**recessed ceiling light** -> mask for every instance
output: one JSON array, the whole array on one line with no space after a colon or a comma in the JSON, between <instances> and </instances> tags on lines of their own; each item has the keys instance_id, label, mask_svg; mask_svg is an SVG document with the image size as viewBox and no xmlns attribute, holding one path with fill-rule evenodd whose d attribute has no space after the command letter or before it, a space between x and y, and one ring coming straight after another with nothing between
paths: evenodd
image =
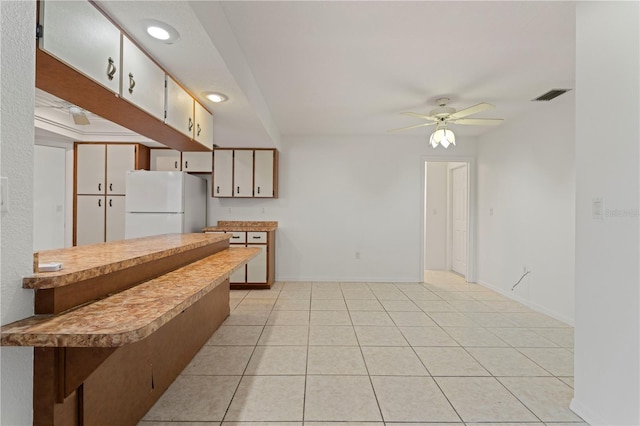
<instances>
[{"instance_id":1,"label":"recessed ceiling light","mask_svg":"<svg viewBox=\"0 0 640 426\"><path fill-rule=\"evenodd\" d=\"M146 19L141 21L144 31L148 34L155 39L163 42L169 44L173 43L179 40L180 36L177 30L170 25L166 23L159 21L151 19Z\"/></svg>"},{"instance_id":2,"label":"recessed ceiling light","mask_svg":"<svg viewBox=\"0 0 640 426\"><path fill-rule=\"evenodd\" d=\"M206 98L215 103L219 103L224 102L228 100L227 96L221 93L213 92L208 92L204 94Z\"/></svg>"}]
</instances>

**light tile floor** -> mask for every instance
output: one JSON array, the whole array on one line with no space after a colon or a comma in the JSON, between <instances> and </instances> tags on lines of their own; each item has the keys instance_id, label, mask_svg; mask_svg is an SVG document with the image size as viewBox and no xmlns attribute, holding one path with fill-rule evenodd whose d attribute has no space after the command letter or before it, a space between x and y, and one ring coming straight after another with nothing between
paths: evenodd
<instances>
[{"instance_id":1,"label":"light tile floor","mask_svg":"<svg viewBox=\"0 0 640 426\"><path fill-rule=\"evenodd\" d=\"M520 304L478 285L468 284L455 274L437 273L426 277L426 283L354 283L296 282L276 283L271 290L232 291L230 316L145 417L138 426L275 425L304 426L341 425L393 426L410 425L586 425L568 408L573 392L573 329L562 322L535 312Z\"/></svg>"}]
</instances>

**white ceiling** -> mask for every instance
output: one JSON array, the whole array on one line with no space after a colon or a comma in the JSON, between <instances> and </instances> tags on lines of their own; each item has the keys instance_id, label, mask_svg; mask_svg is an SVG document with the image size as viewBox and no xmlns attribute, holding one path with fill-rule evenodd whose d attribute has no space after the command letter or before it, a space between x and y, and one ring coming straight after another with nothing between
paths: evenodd
<instances>
[{"instance_id":1,"label":"white ceiling","mask_svg":"<svg viewBox=\"0 0 640 426\"><path fill-rule=\"evenodd\" d=\"M535 108L544 108L546 104L530 102L534 98L552 88L573 88L575 69L575 6L573 2L523 2L447 1L443 2L301 1L284 2L136 1L97 1L99 5L171 73L214 112L214 142L221 146L278 146L281 135L381 135L389 129L419 124L419 119L400 115L403 110L426 113L435 107L435 99L444 96L451 98L450 106L460 109L482 102L493 103L496 108L474 116L513 120ZM166 21L180 32L182 40L172 45L156 42L144 34L140 21L148 18ZM217 106L205 100L201 93L210 90L225 92L231 99ZM492 128L454 125L453 130L465 135L478 135ZM402 133L416 136L430 131L420 128Z\"/></svg>"}]
</instances>

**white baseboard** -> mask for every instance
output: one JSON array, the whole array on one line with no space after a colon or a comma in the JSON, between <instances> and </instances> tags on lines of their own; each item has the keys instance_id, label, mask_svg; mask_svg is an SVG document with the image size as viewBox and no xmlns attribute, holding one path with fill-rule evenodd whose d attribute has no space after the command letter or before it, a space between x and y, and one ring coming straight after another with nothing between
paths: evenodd
<instances>
[{"instance_id":1,"label":"white baseboard","mask_svg":"<svg viewBox=\"0 0 640 426\"><path fill-rule=\"evenodd\" d=\"M478 280L477 283L485 287L503 295L509 298L519 302L532 309L536 311L552 317L569 325L574 327L574 319L567 317L564 315L549 309L524 298L513 293L492 285L481 280Z\"/></svg>"},{"instance_id":2,"label":"white baseboard","mask_svg":"<svg viewBox=\"0 0 640 426\"><path fill-rule=\"evenodd\" d=\"M378 282L401 283L422 283L424 279L411 279L405 278L399 279L396 277L347 277L349 278L341 277L325 277L321 276L307 277L302 277L298 276L294 277L280 277L276 277L277 282L284 282L288 281L293 282Z\"/></svg>"}]
</instances>

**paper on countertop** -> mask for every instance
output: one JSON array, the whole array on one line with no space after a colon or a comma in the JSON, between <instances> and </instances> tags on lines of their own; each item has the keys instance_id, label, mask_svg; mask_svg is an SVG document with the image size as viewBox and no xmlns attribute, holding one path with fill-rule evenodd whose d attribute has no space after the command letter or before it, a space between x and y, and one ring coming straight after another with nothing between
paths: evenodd
<instances>
[{"instance_id":1,"label":"paper on countertop","mask_svg":"<svg viewBox=\"0 0 640 426\"><path fill-rule=\"evenodd\" d=\"M59 262L50 262L46 263L39 263L38 266L38 272L52 272L61 270L63 265Z\"/></svg>"}]
</instances>

